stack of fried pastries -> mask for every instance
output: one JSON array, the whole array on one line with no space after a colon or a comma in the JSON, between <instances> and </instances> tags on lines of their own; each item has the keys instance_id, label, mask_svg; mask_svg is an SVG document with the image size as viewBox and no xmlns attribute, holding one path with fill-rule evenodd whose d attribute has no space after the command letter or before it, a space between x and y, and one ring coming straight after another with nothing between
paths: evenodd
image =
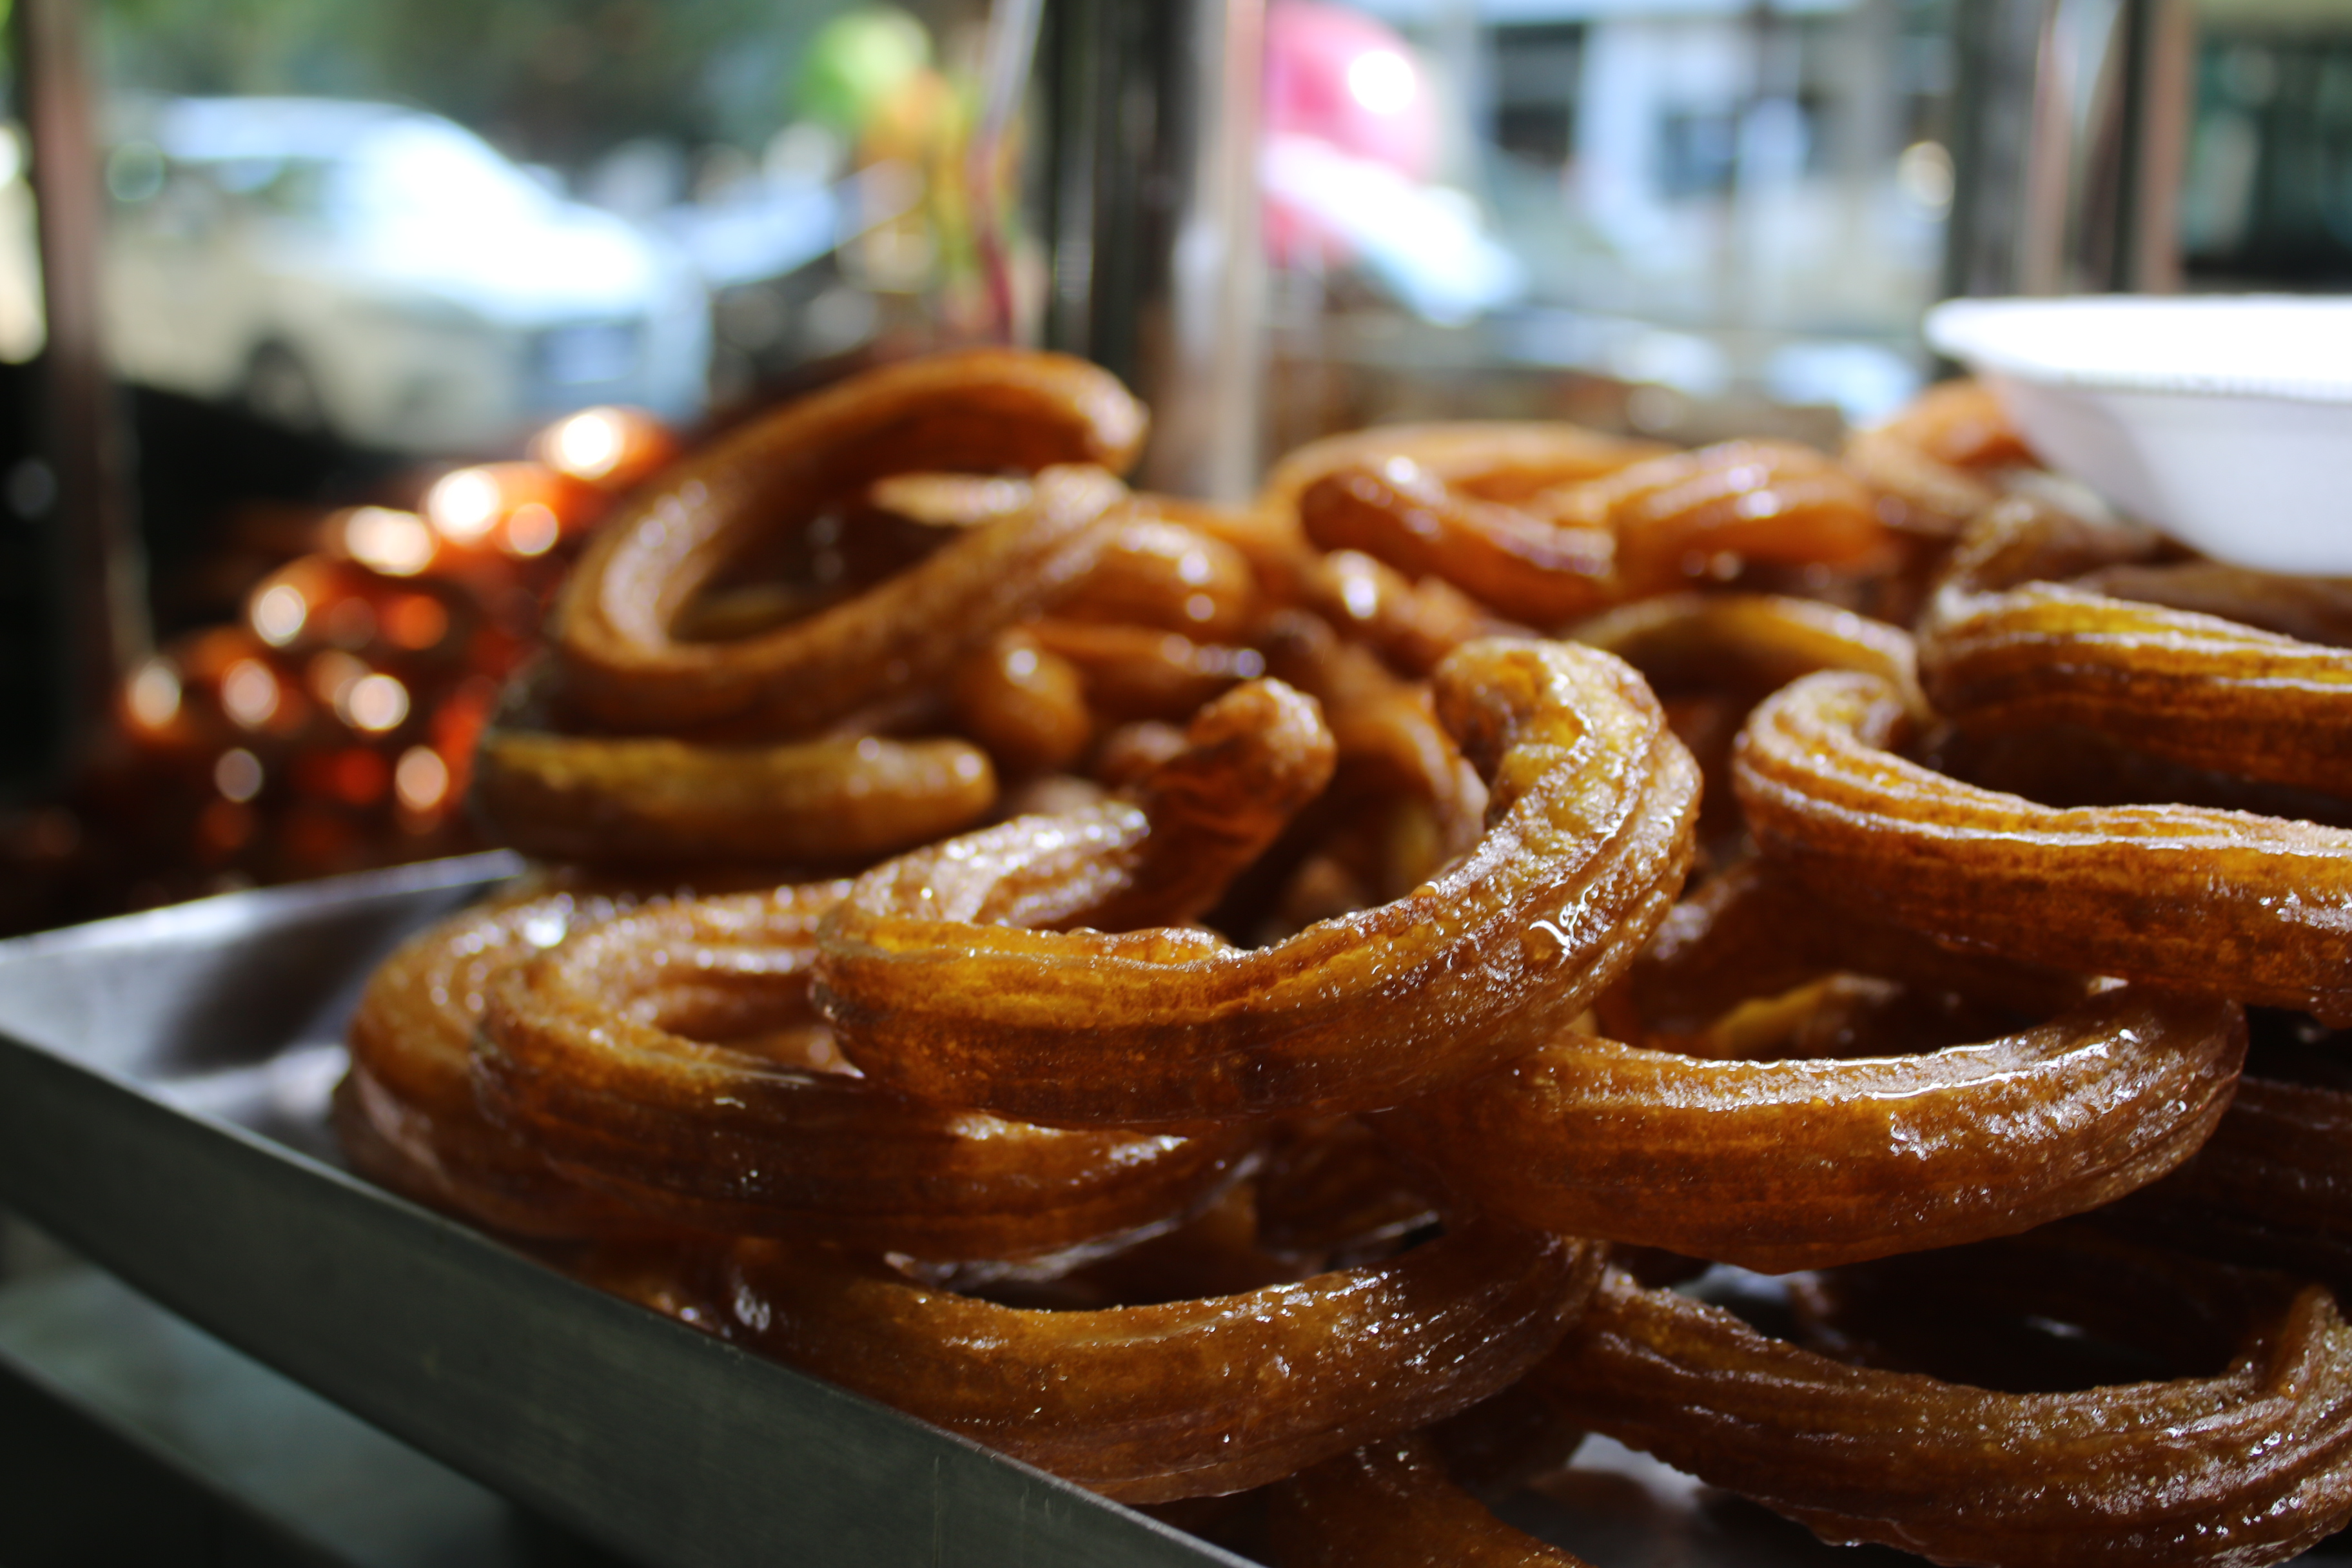
<instances>
[{"instance_id":1,"label":"stack of fried pastries","mask_svg":"<svg viewBox=\"0 0 2352 1568\"><path fill-rule=\"evenodd\" d=\"M2330 1293L2352 1268L2352 593L2191 562L2065 498L1977 388L1948 386L1838 457L1766 441L1679 452L1542 423L1373 428L1293 453L1247 509L1129 490L1146 414L1103 372L1055 355L983 350L869 372L729 434L642 491L594 539L553 614L549 648L482 742L477 805L541 869L397 952L363 997L335 1114L354 1167L637 1301L1281 1563L1574 1563L1485 1508L1601 1432L1843 1542L1878 1542L1954 1563L2273 1563L2352 1517L2352 1337Z\"/></svg>"}]
</instances>

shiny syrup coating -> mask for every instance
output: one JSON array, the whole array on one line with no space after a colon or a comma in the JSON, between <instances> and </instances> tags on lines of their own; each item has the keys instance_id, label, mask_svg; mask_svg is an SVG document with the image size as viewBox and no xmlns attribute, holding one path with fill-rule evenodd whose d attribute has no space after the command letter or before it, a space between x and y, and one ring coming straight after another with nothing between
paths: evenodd
<instances>
[{"instance_id":1,"label":"shiny syrup coating","mask_svg":"<svg viewBox=\"0 0 2352 1568\"><path fill-rule=\"evenodd\" d=\"M1054 1251L1165 1221L1223 1183L1248 1142L1242 1129L1195 1140L1060 1131L909 1104L852 1075L805 1066L806 1048L782 1058L755 1040L811 1023L806 992L816 922L846 889L831 882L648 908L593 925L495 982L473 1077L485 1110L501 1127L579 1182L681 1226L719 1233L781 1235L862 1245L939 1259L1019 1257Z\"/></svg>"},{"instance_id":2,"label":"shiny syrup coating","mask_svg":"<svg viewBox=\"0 0 2352 1568\"><path fill-rule=\"evenodd\" d=\"M1108 534L1092 568L1053 599L1049 613L1062 617L1156 627L1206 643L1233 643L1246 632L1257 611L1258 591L1255 574L1244 552L1216 536L1158 515L1139 500Z\"/></svg>"},{"instance_id":3,"label":"shiny syrup coating","mask_svg":"<svg viewBox=\"0 0 2352 1568\"><path fill-rule=\"evenodd\" d=\"M2352 1511L2352 1333L2324 1289L2283 1292L2243 1324L2233 1360L2221 1374L2051 1393L2011 1393L1840 1362L1763 1334L1724 1310L1664 1291L1644 1290L1613 1268L1559 1351L1532 1379L1564 1415L1800 1521L1832 1542L1883 1542L1948 1563L2000 1568L2097 1568L2196 1563L2248 1568L2285 1560L2338 1529Z\"/></svg>"},{"instance_id":4,"label":"shiny syrup coating","mask_svg":"<svg viewBox=\"0 0 2352 1568\"><path fill-rule=\"evenodd\" d=\"M846 890L833 882L726 900L696 900L617 918L589 929L495 984L474 1070L483 1107L508 1129L579 1178L682 1224L715 1231L814 1237L940 1258L1008 1258L1052 1251L1166 1220L1225 1180L1255 1133L1235 1126L1196 1139L1052 1131L907 1101L854 1076L814 1070L727 1042L811 1022L807 991L817 923ZM1330 773L1330 742L1310 701L1270 682L1233 692L1193 721L1185 749L1139 781L1136 798L1061 816L1023 818L961 843L983 863L1028 851L1024 878L992 878L991 887L1030 920L1185 919L1213 900ZM1217 808L1235 795L1252 804L1242 817Z\"/></svg>"},{"instance_id":5,"label":"shiny syrup coating","mask_svg":"<svg viewBox=\"0 0 2352 1568\"><path fill-rule=\"evenodd\" d=\"M1655 593L1711 571L1719 558L1787 565L1853 566L1879 557L1887 541L1864 489L1834 460L1813 449L1789 442L1734 441L1644 461L1596 479L1555 489L1530 500L1529 509L1563 529L1601 529L1614 537L1617 597Z\"/></svg>"},{"instance_id":6,"label":"shiny syrup coating","mask_svg":"<svg viewBox=\"0 0 2352 1568\"><path fill-rule=\"evenodd\" d=\"M982 901L969 891L945 897L934 873L961 860L956 841L870 872L824 926L818 996L848 1056L878 1081L919 1098L1067 1125L1177 1125L1277 1109L1360 1110L1384 1105L1472 1075L1538 1045L1621 972L1672 901L1690 857L1696 770L1640 679L1608 655L1558 644L1494 641L1466 645L1439 668L1438 715L1489 784L1488 829L1475 849L1426 885L1381 907L1322 921L1271 947L1240 951L1209 933L1161 928L1120 934L1034 930L956 917Z\"/></svg>"},{"instance_id":7,"label":"shiny syrup coating","mask_svg":"<svg viewBox=\"0 0 2352 1568\"><path fill-rule=\"evenodd\" d=\"M1425 1436L1409 1435L1359 1447L1301 1471L1275 1489L1268 1504L1268 1538L1276 1568L1424 1568L1436 1563L1469 1568L1589 1568L1584 1560L1505 1524L1452 1479L1436 1446Z\"/></svg>"},{"instance_id":8,"label":"shiny syrup coating","mask_svg":"<svg viewBox=\"0 0 2352 1568\"><path fill-rule=\"evenodd\" d=\"M1342 468L1317 479L1298 495L1298 513L1307 538L1325 548L1361 550L1412 575L1438 576L1507 615L1545 626L1750 562L1790 566L1850 567L1884 555L1886 539L1864 488L1830 458L1789 443L1733 442L1692 452L1653 458L1609 473L1542 490L1512 506L1478 499L1402 457L1374 468Z\"/></svg>"},{"instance_id":9,"label":"shiny syrup coating","mask_svg":"<svg viewBox=\"0 0 2352 1568\"><path fill-rule=\"evenodd\" d=\"M751 1242L737 1247L719 1299L730 1304L738 1342L1125 1501L1146 1502L1244 1490L1355 1447L1448 1416L1507 1386L1544 1356L1583 1307L1600 1270L1597 1246L1475 1222L1392 1259L1233 1295L1096 1310L1050 1311L1013 1308L922 1287L890 1270Z\"/></svg>"},{"instance_id":10,"label":"shiny syrup coating","mask_svg":"<svg viewBox=\"0 0 2352 1568\"><path fill-rule=\"evenodd\" d=\"M1463 495L1405 458L1391 458L1378 468L1341 468L1309 484L1297 500L1300 521L1308 539L1325 550L1358 550L1411 576L1436 576L1504 615L1540 626L1590 613L1615 601L1616 540L1604 522L1565 528L1511 506Z\"/></svg>"},{"instance_id":11,"label":"shiny syrup coating","mask_svg":"<svg viewBox=\"0 0 2352 1568\"><path fill-rule=\"evenodd\" d=\"M1970 786L1886 751L1905 721L1895 689L1871 676L1822 672L1795 683L1758 708L1739 742L1735 785L1764 854L1821 897L1972 951L2163 986L2190 982L2206 994L2352 1019L2352 831L2237 812L2158 805L2060 809Z\"/></svg>"},{"instance_id":12,"label":"shiny syrup coating","mask_svg":"<svg viewBox=\"0 0 2352 1568\"><path fill-rule=\"evenodd\" d=\"M1410 677L1426 677L1454 648L1484 637L1528 635L1527 628L1496 619L1442 578L1425 575L1415 582L1370 554L1339 549L1318 557L1300 595L1304 604L1335 629L1363 640L1394 669Z\"/></svg>"},{"instance_id":13,"label":"shiny syrup coating","mask_svg":"<svg viewBox=\"0 0 2352 1568\"><path fill-rule=\"evenodd\" d=\"M334 1125L348 1157L361 1173L418 1200L510 1235L553 1239L635 1235L665 1228L645 1215L560 1174L537 1152L484 1117L476 1101L467 1055L497 976L559 941L573 923L607 916L631 900L621 889L530 885L448 918L407 940L371 976L347 1032L352 1068L333 1100Z\"/></svg>"},{"instance_id":14,"label":"shiny syrup coating","mask_svg":"<svg viewBox=\"0 0 2352 1568\"><path fill-rule=\"evenodd\" d=\"M1380 426L1324 438L1294 450L1275 465L1258 496L1258 510L1285 520L1297 518L1304 492L1320 479L1347 468L1378 469L1399 458L1474 499L1510 503L1562 485L1604 477L1635 463L1672 452L1664 445L1608 435L1560 421L1465 421Z\"/></svg>"},{"instance_id":15,"label":"shiny syrup coating","mask_svg":"<svg viewBox=\"0 0 2352 1568\"><path fill-rule=\"evenodd\" d=\"M1914 1055L1853 1059L1706 1060L1574 1032L1486 1076L1375 1118L1375 1126L1423 1162L1476 1209L1547 1230L1659 1247L1773 1273L1811 1268L2009 1235L2097 1206L2158 1179L2197 1151L2227 1109L2245 1052L2244 1020L2236 1005L2123 988L2088 998L2053 1022L2000 1038Z\"/></svg>"},{"instance_id":16,"label":"shiny syrup coating","mask_svg":"<svg viewBox=\"0 0 2352 1568\"><path fill-rule=\"evenodd\" d=\"M961 740L898 741L868 736L768 744L709 745L656 737L583 736L499 728L486 732L477 756L475 798L506 845L537 856L591 862L677 862L722 851L748 860L805 865L862 863L970 826L995 805L997 778L987 755Z\"/></svg>"},{"instance_id":17,"label":"shiny syrup coating","mask_svg":"<svg viewBox=\"0 0 2352 1568\"><path fill-rule=\"evenodd\" d=\"M2352 796L2352 650L2298 639L2192 609L2134 602L2064 583L2021 581L2076 525L2030 506L2009 505L1989 513L1965 538L1920 626L1920 671L1937 708L1972 731L2031 730L2061 723L2080 726L2154 755L2198 766L2221 766L2236 776ZM2189 583L2234 608L2245 584L2209 576ZM2285 605L2308 618L2327 602L2308 595ZM2161 592L2163 577L2143 571L2120 582Z\"/></svg>"},{"instance_id":18,"label":"shiny syrup coating","mask_svg":"<svg viewBox=\"0 0 2352 1568\"><path fill-rule=\"evenodd\" d=\"M1822 669L1846 669L1875 674L1902 689L1915 688L1916 655L1912 637L1899 627L1824 603L1777 595L1741 593L1682 593L1646 598L1615 608L1569 629L1572 639L1622 657L1662 692L1701 688L1764 696L1794 679Z\"/></svg>"},{"instance_id":19,"label":"shiny syrup coating","mask_svg":"<svg viewBox=\"0 0 2352 1568\"><path fill-rule=\"evenodd\" d=\"M776 736L803 734L881 697L930 684L990 637L1087 570L1102 541L1102 521L1124 492L1104 469L1124 471L1140 444L1143 410L1106 372L1062 356L983 349L893 366L786 406L668 472L599 530L567 585L551 627L567 701L583 719L622 732L676 732L688 726L733 724ZM720 643L681 642L672 628L699 589L761 537L797 529L892 472L1013 468L1042 472L1026 508L975 528L858 599L777 629Z\"/></svg>"},{"instance_id":20,"label":"shiny syrup coating","mask_svg":"<svg viewBox=\"0 0 2352 1568\"><path fill-rule=\"evenodd\" d=\"M1055 771L1068 766L1085 753L1094 735L1097 721L1087 702L1083 676L1076 665L1041 646L1024 628L1013 627L999 633L956 674L950 691L950 709L960 727L982 743L1007 771L1016 774ZM919 842L941 836L933 832Z\"/></svg>"}]
</instances>

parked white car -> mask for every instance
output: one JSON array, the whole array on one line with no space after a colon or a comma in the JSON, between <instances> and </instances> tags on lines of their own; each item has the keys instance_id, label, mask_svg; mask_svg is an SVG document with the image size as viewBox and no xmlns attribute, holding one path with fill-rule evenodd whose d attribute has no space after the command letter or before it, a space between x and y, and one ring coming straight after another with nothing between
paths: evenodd
<instances>
[{"instance_id":1,"label":"parked white car","mask_svg":"<svg viewBox=\"0 0 2352 1568\"><path fill-rule=\"evenodd\" d=\"M126 379L210 399L239 399L267 417L382 448L459 453L496 450L561 412L595 403L631 403L678 419L702 408L710 352L706 288L676 246L611 214L565 200L458 124L394 105L328 100L228 98L166 100L125 112L107 163L112 219L105 257L105 294L110 349Z\"/></svg>"}]
</instances>

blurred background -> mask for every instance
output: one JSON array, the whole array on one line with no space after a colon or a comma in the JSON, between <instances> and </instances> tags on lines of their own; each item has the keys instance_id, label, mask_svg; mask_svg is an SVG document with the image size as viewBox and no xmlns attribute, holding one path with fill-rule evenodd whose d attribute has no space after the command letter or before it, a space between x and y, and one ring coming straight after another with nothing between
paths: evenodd
<instances>
[{"instance_id":1,"label":"blurred background","mask_svg":"<svg viewBox=\"0 0 2352 1568\"><path fill-rule=\"evenodd\" d=\"M2352 8L2336 0L940 0L900 5L737 0L14 0L0 135L0 932L470 847L461 803L473 739L583 530L676 447L864 363L961 342L1014 341L1085 353L1123 374L1155 407L1150 483L1237 498L1283 449L1364 422L1434 416L1554 416L1688 441L1765 432L1827 444L1891 412L1936 373L1916 335L1922 309L1949 293L2352 287Z\"/></svg>"}]
</instances>

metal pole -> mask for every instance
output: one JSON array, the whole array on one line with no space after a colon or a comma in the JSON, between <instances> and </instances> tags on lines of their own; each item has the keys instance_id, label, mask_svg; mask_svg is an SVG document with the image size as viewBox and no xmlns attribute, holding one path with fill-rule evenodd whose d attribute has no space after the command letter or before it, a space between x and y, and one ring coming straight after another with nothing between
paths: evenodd
<instances>
[{"instance_id":1,"label":"metal pole","mask_svg":"<svg viewBox=\"0 0 2352 1568\"><path fill-rule=\"evenodd\" d=\"M1139 389L1156 413L1157 431L1141 469L1143 480L1156 488L1227 501L1245 500L1257 484L1262 419L1264 261L1260 238L1258 163L1264 16L1259 0L1202 0L1192 7L1183 43L1197 93L1185 153L1191 176L1175 227L1166 279L1164 336Z\"/></svg>"},{"instance_id":2,"label":"metal pole","mask_svg":"<svg viewBox=\"0 0 2352 1568\"><path fill-rule=\"evenodd\" d=\"M1955 191L1948 225L1944 292L1949 295L2000 295L2024 291L2020 257L2036 242L2029 223L2037 111L2042 82L2042 59L2053 0L1979 0L1956 7Z\"/></svg>"},{"instance_id":3,"label":"metal pole","mask_svg":"<svg viewBox=\"0 0 2352 1568\"><path fill-rule=\"evenodd\" d=\"M46 342L40 373L45 410L40 441L57 479L57 503L49 518L64 608L68 765L87 753L109 721L119 683L152 649L142 558L126 474L129 444L122 406L104 357L100 289L104 217L95 109L80 0L16 0L13 25L21 94L29 135L46 317Z\"/></svg>"},{"instance_id":4,"label":"metal pole","mask_svg":"<svg viewBox=\"0 0 2352 1568\"><path fill-rule=\"evenodd\" d=\"M1948 236L1946 289L1950 294L2043 294L2070 290L2165 289L2179 287L2177 204L2189 105L2193 25L2184 0L1982 0L1959 6L1955 197Z\"/></svg>"},{"instance_id":5,"label":"metal pole","mask_svg":"<svg viewBox=\"0 0 2352 1568\"><path fill-rule=\"evenodd\" d=\"M1126 0L1055 0L1050 59L1055 76L1054 296L1047 324L1048 343L1085 354L1121 375L1151 407L1155 427L1139 479L1156 489L1228 500L1246 499L1261 468L1265 271L1259 231L1258 157L1263 42L1262 0L1174 0L1141 6Z\"/></svg>"}]
</instances>

